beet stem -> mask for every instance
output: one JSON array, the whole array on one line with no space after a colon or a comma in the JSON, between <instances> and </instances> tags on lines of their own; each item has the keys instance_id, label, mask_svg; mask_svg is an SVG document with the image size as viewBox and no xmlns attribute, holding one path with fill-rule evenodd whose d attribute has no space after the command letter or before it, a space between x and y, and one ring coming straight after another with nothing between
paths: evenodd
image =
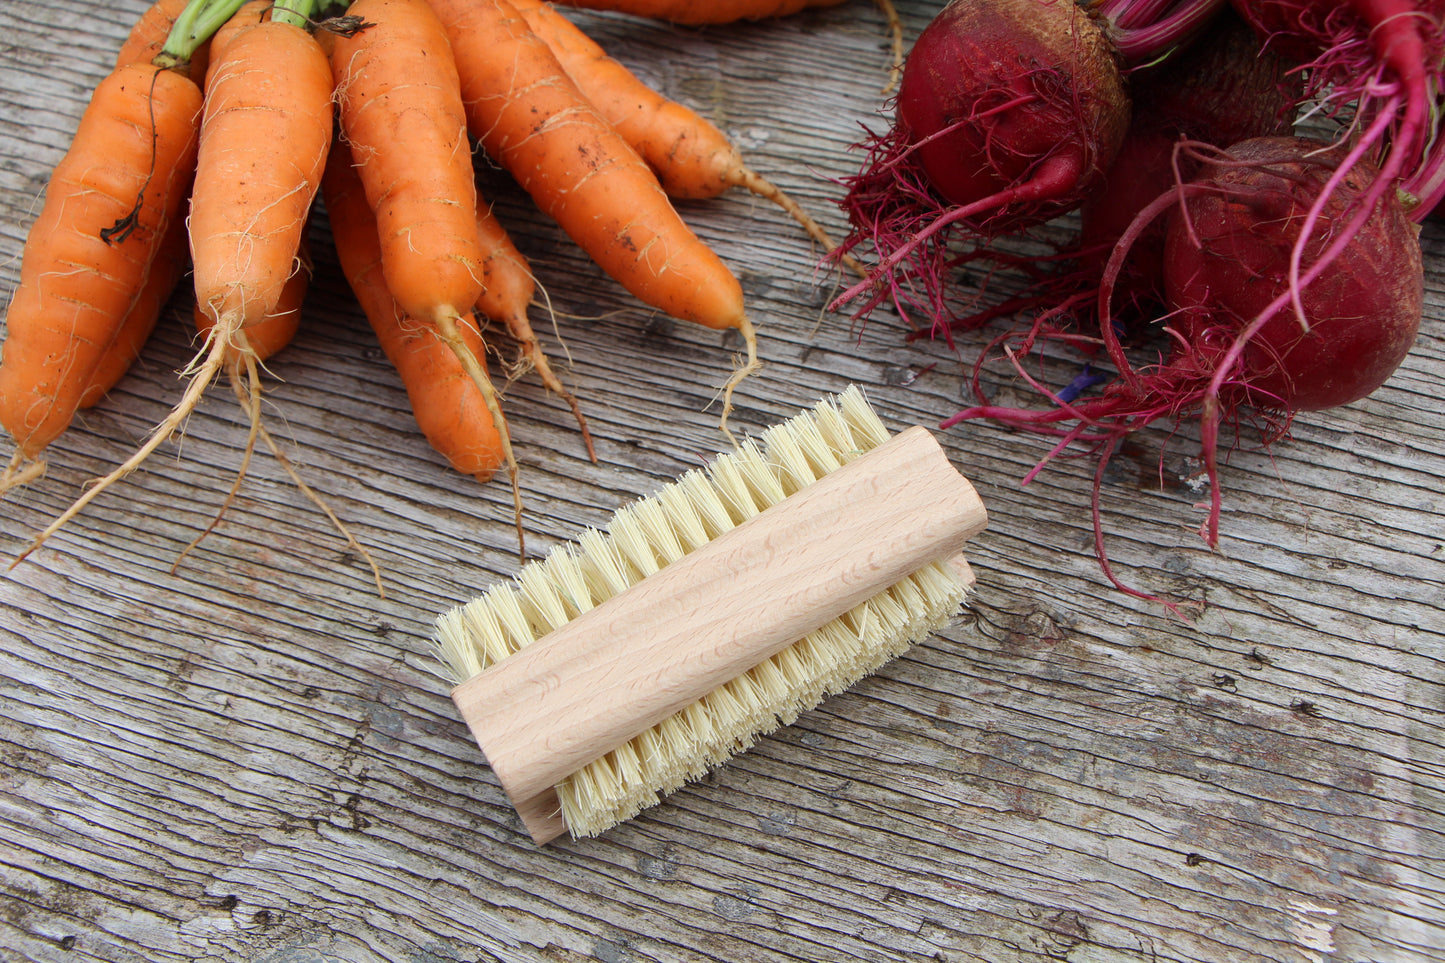
<instances>
[{"instance_id":1,"label":"beet stem","mask_svg":"<svg viewBox=\"0 0 1445 963\"><path fill-rule=\"evenodd\" d=\"M1189 40L1206 26L1229 0L1188 0L1161 18L1158 10L1151 11L1148 17L1131 18L1129 23L1142 22L1142 26L1132 27L1120 20L1114 21L1121 29L1110 30L1109 35L1120 54L1127 62L1136 63L1152 59Z\"/></svg>"}]
</instances>

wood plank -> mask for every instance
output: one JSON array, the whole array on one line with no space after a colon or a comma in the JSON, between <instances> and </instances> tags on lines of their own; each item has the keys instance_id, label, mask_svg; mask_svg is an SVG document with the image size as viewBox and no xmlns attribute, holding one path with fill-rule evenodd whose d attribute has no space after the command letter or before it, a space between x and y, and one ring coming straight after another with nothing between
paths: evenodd
<instances>
[{"instance_id":1,"label":"wood plank","mask_svg":"<svg viewBox=\"0 0 1445 963\"><path fill-rule=\"evenodd\" d=\"M884 961L1415 963L1445 949L1445 405L1445 229L1426 223L1427 317L1418 345L1393 379L1365 402L1299 417L1287 443L1230 454L1219 551L1199 541L1194 430L1149 429L1119 454L1102 496L1113 563L1125 582L1209 603L1192 624L1111 589L1094 559L1087 503L1092 464L1062 459L1024 488L1018 481L1048 449L1046 440L978 423L939 434L952 459L985 498L992 524L969 547L978 589L959 623L653 809L597 839L533 846L452 705L427 648L433 618L519 566L507 488L456 477L416 432L405 395L344 286L322 217L315 226L318 270L302 334L269 368L266 416L298 468L381 565L386 592L271 457L261 454L215 532L183 559L180 553L218 512L239 461L245 423L228 396L216 392L144 469L96 502L0 584L0 959L140 961ZM505 391L522 467L530 551L538 556L724 447L715 399L738 345L724 336L651 315L608 280L501 175L485 172L485 187L537 269L554 312L534 319L591 419L599 461L588 462L568 410L527 376ZM888 36L873 4L855 1L782 21L690 30L610 15L574 15L619 60L724 126L755 164L841 235L836 181L856 169L860 125L884 123ZM856 382L894 428L936 424L964 399L966 361L987 335L946 345L905 341L906 324L884 311L860 327L824 309L835 288L806 239L766 203L736 193L680 209L741 277L759 327L765 368L740 388L737 428L769 426ZM0 20L0 290L14 288L25 231L89 95L146 0L7 0ZM0 501L0 558L13 559L33 534L165 416L195 346L179 296L132 374L53 446L47 478ZM937 4L899 3L911 39ZM992 370L990 389L1029 400Z\"/></svg>"}]
</instances>

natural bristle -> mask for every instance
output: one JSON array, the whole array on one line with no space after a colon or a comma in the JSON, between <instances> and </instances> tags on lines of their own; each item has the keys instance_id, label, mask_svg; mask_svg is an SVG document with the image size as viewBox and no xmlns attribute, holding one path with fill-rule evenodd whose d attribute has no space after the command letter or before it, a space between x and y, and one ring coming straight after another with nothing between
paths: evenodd
<instances>
[{"instance_id":1,"label":"natural bristle","mask_svg":"<svg viewBox=\"0 0 1445 963\"><path fill-rule=\"evenodd\" d=\"M522 567L515 579L438 618L435 647L453 684L462 683L890 439L889 432L856 387L746 441L705 468L687 472L654 495L618 510L605 531L587 530L574 542ZM957 612L968 589L960 567L946 560L927 565L572 774L555 787L568 832L577 837L596 834L632 816L749 746L760 736L792 721L828 695L840 692L946 624Z\"/></svg>"}]
</instances>

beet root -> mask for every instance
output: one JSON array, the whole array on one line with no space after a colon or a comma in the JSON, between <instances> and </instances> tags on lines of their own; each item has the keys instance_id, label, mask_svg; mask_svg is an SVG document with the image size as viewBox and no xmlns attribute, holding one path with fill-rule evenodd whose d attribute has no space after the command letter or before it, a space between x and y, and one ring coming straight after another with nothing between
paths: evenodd
<instances>
[{"instance_id":1,"label":"beet root","mask_svg":"<svg viewBox=\"0 0 1445 963\"><path fill-rule=\"evenodd\" d=\"M868 295L858 315L891 298L906 316L914 306L936 318L946 317L947 274L956 253L950 246L961 237L984 238L1025 230L1076 208L1101 181L1125 134L1130 107L1113 48L1097 22L1072 0L953 0L920 34L905 63L892 128L865 141L867 156L861 173L849 180L843 204L853 225L842 251L870 244L879 258L872 276L842 294L835 307Z\"/></svg>"},{"instance_id":2,"label":"beet root","mask_svg":"<svg viewBox=\"0 0 1445 963\"><path fill-rule=\"evenodd\" d=\"M1250 422L1260 427L1264 447L1286 436L1295 412L1347 404L1373 392L1396 370L1415 340L1423 311L1423 265L1417 231L1398 195L1386 195L1361 214L1361 197L1367 197L1378 171L1350 157L1348 149L1294 137L1254 138L1204 157L1197 178L1179 188L1165 238L1164 265L1167 302L1160 329L1170 336L1171 349L1163 362L1138 367L1130 360L1112 323L1107 302L1114 278L1107 273L1101 295L1101 338L1118 374L1095 396L1079 399L1062 392L1049 395L1055 406L1036 410L995 406L980 394L980 403L944 421L943 428L980 417L1058 438L1050 457L1078 444L1090 446L1098 458L1092 498L1096 553L1107 578L1125 594L1178 606L1123 584L1112 572L1105 551L1100 502L1105 467L1120 440L1161 419L1199 423L1201 456L1211 495L1200 533L1209 546L1217 546L1221 503L1218 462L1221 428ZM1116 275L1128 251L1120 247L1109 264ZM1025 478L1026 483L1045 466L1048 457ZM1009 353L1022 373L1022 360Z\"/></svg>"},{"instance_id":3,"label":"beet root","mask_svg":"<svg viewBox=\"0 0 1445 963\"><path fill-rule=\"evenodd\" d=\"M1318 143L1289 137L1250 139L1230 148L1228 160L1205 166L1196 181L1211 188L1190 198L1186 215L1172 218L1165 245L1167 295L1180 314L1172 323L1195 352L1219 355L1218 364L1238 364L1239 372L1230 379L1242 396L1233 403L1298 411L1336 407L1370 395L1395 371L1415 341L1423 310L1423 269L1417 233L1402 207L1392 198L1378 205L1343 255L1293 296L1289 260L1311 206L1342 159L1340 148L1320 153ZM1320 226L1305 243L1305 269L1322 254L1335 222L1344 222L1349 199L1363 192L1369 171L1354 168L1342 188L1331 193Z\"/></svg>"}]
</instances>

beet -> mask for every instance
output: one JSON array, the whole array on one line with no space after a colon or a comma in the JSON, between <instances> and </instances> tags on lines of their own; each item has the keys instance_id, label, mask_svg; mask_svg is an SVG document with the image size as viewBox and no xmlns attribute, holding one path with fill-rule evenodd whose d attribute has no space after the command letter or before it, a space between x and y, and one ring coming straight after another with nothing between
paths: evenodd
<instances>
[{"instance_id":1,"label":"beet","mask_svg":"<svg viewBox=\"0 0 1445 963\"><path fill-rule=\"evenodd\" d=\"M916 305L935 317L943 315L948 272L953 263L952 243L963 237L989 237L1037 225L1075 208L1100 182L1124 135L1128 119L1128 101L1116 56L1098 21L1072 0L953 0L921 33L908 56L896 101L894 126L864 143L868 155L861 172L849 180L843 204L853 226L839 253L871 244L880 259L871 277L841 294L835 306L869 295L859 315L890 298L904 311Z\"/></svg>"},{"instance_id":2,"label":"beet","mask_svg":"<svg viewBox=\"0 0 1445 963\"><path fill-rule=\"evenodd\" d=\"M1284 135L1292 129L1291 107L1297 96L1298 83L1289 76L1287 63L1264 48L1252 27L1228 7L1211 20L1190 45L1176 50L1160 62L1135 69L1128 77L1133 106L1128 132L1101 186L1082 204L1079 256L1084 277L1078 284L1096 282L1112 249L1142 209L1181 180L1192 179L1198 167L1192 154L1175 151L1181 140L1223 148L1254 137ZM1137 306L1131 313L1116 302L1115 318L1148 313L1162 299L1164 221L1159 219L1133 244L1124 274L1115 285L1115 301Z\"/></svg>"},{"instance_id":3,"label":"beet","mask_svg":"<svg viewBox=\"0 0 1445 963\"><path fill-rule=\"evenodd\" d=\"M952 416L942 427L982 418L1057 437L1056 454L1078 442L1092 447L1098 458L1092 498L1096 552L1106 577L1126 594L1163 601L1120 583L1108 565L1099 506L1105 468L1119 441L1159 419L1198 421L1202 461L1210 486L1209 512L1200 533L1210 546L1217 545L1221 500L1217 465L1221 428L1250 421L1262 427L1264 446L1285 437L1294 413L1353 402L1378 388L1401 363L1416 338L1423 311L1423 265L1417 230L1397 195L1385 194L1360 213L1379 172L1345 148L1292 136L1251 139L1206 157L1196 179L1145 207L1139 222L1172 207L1164 249L1165 285L1169 300L1159 322L1173 346L1164 362L1137 366L1128 355L1111 320L1110 295L1128 251L1122 244L1111 257L1100 293L1101 338L1118 374L1098 395L1080 399L1051 395L1055 407L1035 410L980 404Z\"/></svg>"},{"instance_id":4,"label":"beet","mask_svg":"<svg viewBox=\"0 0 1445 963\"><path fill-rule=\"evenodd\" d=\"M1399 203L1382 203L1350 244L1345 255L1300 292L1299 303L1309 324L1306 331L1293 311L1273 306L1290 289L1289 259L1310 205L1344 157L1339 147L1317 155L1318 142L1283 137L1251 139L1232 147L1227 161L1206 165L1197 179L1211 188L1189 199L1187 217L1172 218L1164 250L1167 295L1180 314L1172 323L1196 352L1225 354L1243 327L1262 314L1272 314L1244 344L1238 384L1245 403L1296 410L1313 410L1346 404L1369 395L1396 370L1415 340L1423 309L1423 267L1416 233ZM1349 199L1364 190L1369 171L1352 169L1343 188L1332 193L1324 212L1325 224L1343 219ZM1317 261L1326 243L1327 228L1314 232L1303 251L1305 266Z\"/></svg>"},{"instance_id":5,"label":"beet","mask_svg":"<svg viewBox=\"0 0 1445 963\"><path fill-rule=\"evenodd\" d=\"M1104 178L1079 207L1081 228L1077 238L1046 266L1054 270L1032 281L1026 291L999 304L949 319L953 330L976 328L999 314L1038 313L1033 325L1039 337L1055 337L1065 327L1092 328L1096 321L1088 305L1096 301L1100 277L1116 244L1144 207L1194 175L1199 163L1195 151L1178 149L1182 141L1221 148L1251 137L1284 134L1292 129L1290 109L1295 100L1286 93L1298 86L1284 61L1263 49L1255 31L1226 5L1192 30L1188 44L1173 48L1162 58L1127 71L1132 107L1128 130ZM1147 328L1163 302L1164 218L1146 224L1140 236L1131 240L1128 258L1113 281L1113 319L1130 331ZM1107 30L1112 38L1122 30L1116 22ZM1124 12L1122 0L1116 0L1115 9Z\"/></svg>"},{"instance_id":6,"label":"beet","mask_svg":"<svg viewBox=\"0 0 1445 963\"><path fill-rule=\"evenodd\" d=\"M954 0L923 30L907 59L897 99L897 121L930 183L947 203L961 207L986 202L972 222L998 229L1042 222L1077 206L1108 165L1125 130L1127 104L1121 77L1106 36L1081 8L1065 0Z\"/></svg>"}]
</instances>

